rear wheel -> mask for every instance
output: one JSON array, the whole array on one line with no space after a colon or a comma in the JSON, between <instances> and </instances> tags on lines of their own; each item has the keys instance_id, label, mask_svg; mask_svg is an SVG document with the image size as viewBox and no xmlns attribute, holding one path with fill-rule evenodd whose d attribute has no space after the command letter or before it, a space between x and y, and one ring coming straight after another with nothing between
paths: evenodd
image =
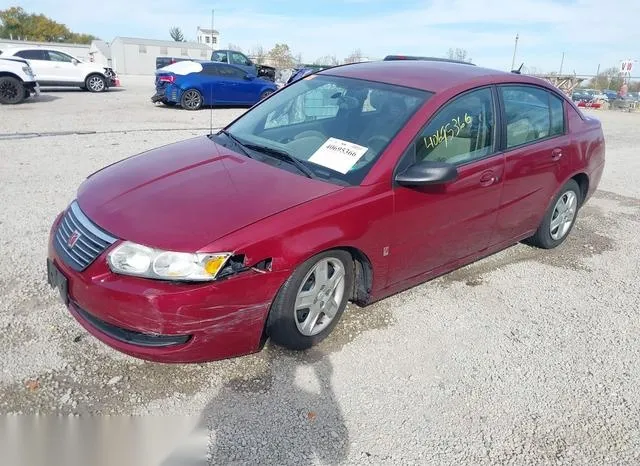
<instances>
[{"instance_id":1,"label":"rear wheel","mask_svg":"<svg viewBox=\"0 0 640 466\"><path fill-rule=\"evenodd\" d=\"M0 77L0 103L5 104L16 104L22 102L24 99L26 90L23 83L19 79L9 76Z\"/></svg>"},{"instance_id":2,"label":"rear wheel","mask_svg":"<svg viewBox=\"0 0 640 466\"><path fill-rule=\"evenodd\" d=\"M545 249L551 249L560 245L568 236L574 225L577 215L578 210L582 201L580 188L576 181L571 179L564 185L546 213L538 229L534 235L526 240L528 244Z\"/></svg>"},{"instance_id":3,"label":"rear wheel","mask_svg":"<svg viewBox=\"0 0 640 466\"><path fill-rule=\"evenodd\" d=\"M87 77L85 81L85 87L91 92L103 92L106 88L106 82L105 78L100 75L96 74L92 74Z\"/></svg>"},{"instance_id":4,"label":"rear wheel","mask_svg":"<svg viewBox=\"0 0 640 466\"><path fill-rule=\"evenodd\" d=\"M302 350L314 346L330 334L340 319L346 307L354 281L353 259L348 252L340 250L331 250L312 257L298 267L281 288L274 300L267 322L266 331L268 336L277 344L293 350Z\"/></svg>"},{"instance_id":5,"label":"rear wheel","mask_svg":"<svg viewBox=\"0 0 640 466\"><path fill-rule=\"evenodd\" d=\"M184 109L189 110L197 110L201 108L203 104L203 100L202 96L198 90L194 89L188 89L182 94L181 101L181 105Z\"/></svg>"}]
</instances>

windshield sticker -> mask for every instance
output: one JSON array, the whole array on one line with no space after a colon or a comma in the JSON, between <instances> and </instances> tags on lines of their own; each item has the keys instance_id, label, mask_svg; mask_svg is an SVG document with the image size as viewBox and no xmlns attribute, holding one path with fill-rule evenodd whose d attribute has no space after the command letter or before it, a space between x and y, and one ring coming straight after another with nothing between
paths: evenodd
<instances>
[{"instance_id":1,"label":"windshield sticker","mask_svg":"<svg viewBox=\"0 0 640 466\"><path fill-rule=\"evenodd\" d=\"M431 149L444 142L446 148L448 146L448 142L454 137L458 136L462 129L472 123L472 117L465 113L463 119L459 116L451 119L451 122L447 123L439 128L432 136L424 137L424 143L427 149Z\"/></svg>"},{"instance_id":2,"label":"windshield sticker","mask_svg":"<svg viewBox=\"0 0 640 466\"><path fill-rule=\"evenodd\" d=\"M361 158L367 152L368 148L336 138L329 138L308 160L311 162L318 164L341 173L346 174Z\"/></svg>"}]
</instances>

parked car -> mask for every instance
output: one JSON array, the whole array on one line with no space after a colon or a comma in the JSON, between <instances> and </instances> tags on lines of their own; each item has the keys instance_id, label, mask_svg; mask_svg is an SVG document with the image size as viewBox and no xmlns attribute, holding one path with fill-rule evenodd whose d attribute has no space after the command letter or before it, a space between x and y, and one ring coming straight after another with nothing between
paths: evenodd
<instances>
[{"instance_id":1,"label":"parked car","mask_svg":"<svg viewBox=\"0 0 640 466\"><path fill-rule=\"evenodd\" d=\"M63 51L54 48L35 46L28 47L11 47L5 50L2 56L13 56L22 58L27 60L31 66L41 87L78 87L93 92L103 92L115 84L115 75L113 71L96 63L86 62Z\"/></svg>"},{"instance_id":2,"label":"parked car","mask_svg":"<svg viewBox=\"0 0 640 466\"><path fill-rule=\"evenodd\" d=\"M295 68L293 72L285 84L287 85L310 74L326 69L330 68L331 66L306 65L305 65L299 68Z\"/></svg>"},{"instance_id":3,"label":"parked car","mask_svg":"<svg viewBox=\"0 0 640 466\"><path fill-rule=\"evenodd\" d=\"M600 122L583 114L557 87L535 77L458 64L427 61L380 61L335 67L298 80L255 105L219 131L164 146L112 164L90 175L79 187L76 199L55 218L50 232L47 263L49 281L77 321L100 341L137 358L168 362L214 361L259 351L266 339L295 350L307 349L332 334L349 300L364 306L523 241L544 249L557 248L568 238L580 210L598 187L605 163L605 142ZM316 103L309 95L329 95L333 112L309 118L306 107Z\"/></svg>"},{"instance_id":4,"label":"parked car","mask_svg":"<svg viewBox=\"0 0 640 466\"><path fill-rule=\"evenodd\" d=\"M212 52L211 61L232 64L242 68L246 72L252 75L265 78L271 81L275 81L276 75L276 68L269 66L256 64L251 59L241 52L232 50L216 50Z\"/></svg>"},{"instance_id":5,"label":"parked car","mask_svg":"<svg viewBox=\"0 0 640 466\"><path fill-rule=\"evenodd\" d=\"M17 104L22 102L33 94L37 96L40 92L39 85L31 68L27 61L16 57L8 57L0 56L0 104Z\"/></svg>"},{"instance_id":6,"label":"parked car","mask_svg":"<svg viewBox=\"0 0 640 466\"><path fill-rule=\"evenodd\" d=\"M276 85L272 82L247 73L238 67L221 63L201 61L184 61L156 70L155 82L156 92L151 99L154 103L161 102L167 105L179 105L183 108L189 110L199 110L202 106L225 105L252 105L268 96L277 90Z\"/></svg>"},{"instance_id":7,"label":"parked car","mask_svg":"<svg viewBox=\"0 0 640 466\"><path fill-rule=\"evenodd\" d=\"M156 69L162 68L172 64L175 63L183 61L192 61L195 59L191 58L176 57L166 56L158 56L160 57L156 57Z\"/></svg>"}]
</instances>

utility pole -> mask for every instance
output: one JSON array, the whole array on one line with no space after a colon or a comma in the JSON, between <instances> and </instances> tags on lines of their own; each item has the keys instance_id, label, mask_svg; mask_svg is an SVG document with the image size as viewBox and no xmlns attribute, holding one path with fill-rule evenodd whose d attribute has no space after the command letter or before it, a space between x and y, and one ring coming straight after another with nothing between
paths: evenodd
<instances>
[{"instance_id":1,"label":"utility pole","mask_svg":"<svg viewBox=\"0 0 640 466\"><path fill-rule=\"evenodd\" d=\"M516 34L515 41L513 56L512 61L511 70L514 70L515 68L515 62L517 47L519 36L520 35Z\"/></svg>"},{"instance_id":2,"label":"utility pole","mask_svg":"<svg viewBox=\"0 0 640 466\"><path fill-rule=\"evenodd\" d=\"M214 11L212 7L211 9L211 47L212 49L216 49L218 47L214 47L213 44L213 39L215 36L215 34L213 32L213 15Z\"/></svg>"},{"instance_id":3,"label":"utility pole","mask_svg":"<svg viewBox=\"0 0 640 466\"><path fill-rule=\"evenodd\" d=\"M563 63L564 63L565 52L562 52L562 57L560 66L559 75L562 76Z\"/></svg>"}]
</instances>

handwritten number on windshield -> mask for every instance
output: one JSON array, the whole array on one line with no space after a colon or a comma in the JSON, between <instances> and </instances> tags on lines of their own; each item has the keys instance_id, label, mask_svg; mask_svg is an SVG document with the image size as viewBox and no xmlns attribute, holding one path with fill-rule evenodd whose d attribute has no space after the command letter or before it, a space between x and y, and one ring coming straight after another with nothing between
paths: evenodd
<instances>
[{"instance_id":1,"label":"handwritten number on windshield","mask_svg":"<svg viewBox=\"0 0 640 466\"><path fill-rule=\"evenodd\" d=\"M463 119L459 116L451 119L451 121L442 126L432 135L428 137L424 137L424 142L427 149L432 149L444 142L446 148L448 146L448 142L454 137L458 136L462 129L463 129L468 125L472 123L472 117L465 113Z\"/></svg>"}]
</instances>

